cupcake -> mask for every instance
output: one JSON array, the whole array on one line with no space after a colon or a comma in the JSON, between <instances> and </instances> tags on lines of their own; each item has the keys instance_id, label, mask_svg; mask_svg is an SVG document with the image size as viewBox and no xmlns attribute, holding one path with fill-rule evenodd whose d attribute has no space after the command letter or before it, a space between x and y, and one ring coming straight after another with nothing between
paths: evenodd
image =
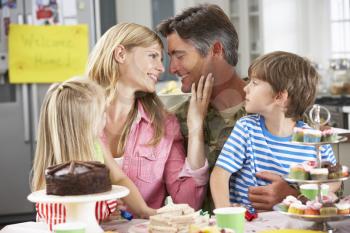
<instances>
[{"instance_id":1,"label":"cupcake","mask_svg":"<svg viewBox=\"0 0 350 233\"><path fill-rule=\"evenodd\" d=\"M301 202L295 197L291 195L288 196L282 201L283 202L279 204L279 207L281 211L288 212L288 210L291 204L293 203L297 203L301 204Z\"/></svg>"},{"instance_id":2,"label":"cupcake","mask_svg":"<svg viewBox=\"0 0 350 233\"><path fill-rule=\"evenodd\" d=\"M339 202L341 203L335 204L335 205L337 209L337 213L341 215L345 215L350 214L350 204L348 203L343 203Z\"/></svg>"},{"instance_id":3,"label":"cupcake","mask_svg":"<svg viewBox=\"0 0 350 233\"><path fill-rule=\"evenodd\" d=\"M302 204L295 202L297 203L293 203L289 206L288 213L303 215L305 211L306 207L306 206Z\"/></svg>"},{"instance_id":4,"label":"cupcake","mask_svg":"<svg viewBox=\"0 0 350 233\"><path fill-rule=\"evenodd\" d=\"M304 132L302 128L294 127L292 137L292 141L299 142L303 142L304 138Z\"/></svg>"},{"instance_id":5,"label":"cupcake","mask_svg":"<svg viewBox=\"0 0 350 233\"><path fill-rule=\"evenodd\" d=\"M321 140L321 131L313 129L304 129L304 136L303 138L304 142L315 143L320 142Z\"/></svg>"},{"instance_id":6,"label":"cupcake","mask_svg":"<svg viewBox=\"0 0 350 233\"><path fill-rule=\"evenodd\" d=\"M320 209L320 215L324 216L335 215L336 215L338 210L333 203L324 203L322 207Z\"/></svg>"},{"instance_id":7,"label":"cupcake","mask_svg":"<svg viewBox=\"0 0 350 233\"><path fill-rule=\"evenodd\" d=\"M334 132L332 128L324 130L321 133L321 141L324 142L332 142L336 141L337 137L336 133Z\"/></svg>"},{"instance_id":8,"label":"cupcake","mask_svg":"<svg viewBox=\"0 0 350 233\"><path fill-rule=\"evenodd\" d=\"M320 202L316 201L308 201L306 204L306 208L304 214L307 215L320 215L320 210L322 206L322 204Z\"/></svg>"},{"instance_id":9,"label":"cupcake","mask_svg":"<svg viewBox=\"0 0 350 233\"><path fill-rule=\"evenodd\" d=\"M326 168L314 168L310 170L310 174L311 180L326 180L328 178L329 174L329 170Z\"/></svg>"},{"instance_id":10,"label":"cupcake","mask_svg":"<svg viewBox=\"0 0 350 233\"><path fill-rule=\"evenodd\" d=\"M297 165L292 165L290 169L289 177L293 179L304 180L308 180L309 178L309 173L307 172L302 164L295 164Z\"/></svg>"}]
</instances>

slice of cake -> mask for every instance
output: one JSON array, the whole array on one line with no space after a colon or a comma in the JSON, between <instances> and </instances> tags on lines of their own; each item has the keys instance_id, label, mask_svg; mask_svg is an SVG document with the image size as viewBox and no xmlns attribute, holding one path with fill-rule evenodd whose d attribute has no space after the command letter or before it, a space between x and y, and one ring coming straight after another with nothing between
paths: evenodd
<instances>
[{"instance_id":1,"label":"slice of cake","mask_svg":"<svg viewBox=\"0 0 350 233\"><path fill-rule=\"evenodd\" d=\"M109 173L109 169L103 164L99 162L92 161L88 162L76 161L69 162L53 166L47 168L45 172L46 186L46 193L49 195L57 195L61 196L74 195L82 195L98 193L109 191L112 188Z\"/></svg>"}]
</instances>

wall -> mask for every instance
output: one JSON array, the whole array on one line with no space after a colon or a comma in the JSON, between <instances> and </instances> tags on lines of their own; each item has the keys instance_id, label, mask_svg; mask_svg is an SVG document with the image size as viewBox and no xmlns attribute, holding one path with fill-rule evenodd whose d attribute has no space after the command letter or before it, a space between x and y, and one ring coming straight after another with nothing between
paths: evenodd
<instances>
[{"instance_id":1,"label":"wall","mask_svg":"<svg viewBox=\"0 0 350 233\"><path fill-rule=\"evenodd\" d=\"M151 4L151 0L120 0L116 0L117 16L117 22L132 22L140 24L151 28L152 26L152 18L151 11L152 13Z\"/></svg>"},{"instance_id":2,"label":"wall","mask_svg":"<svg viewBox=\"0 0 350 233\"><path fill-rule=\"evenodd\" d=\"M321 64L326 65L330 54L330 40L329 15L328 11L329 7L329 0L310 0L306 1L302 0L263 0L263 9L264 53L279 50L283 50L296 53L300 55L305 56L314 61Z\"/></svg>"},{"instance_id":3,"label":"wall","mask_svg":"<svg viewBox=\"0 0 350 233\"><path fill-rule=\"evenodd\" d=\"M183 9L189 7L199 4L207 3L209 2L212 4L216 4L220 6L225 12L227 14L229 14L229 0L210 0L212 1L204 0L175 0L174 2L175 12L176 14L180 13Z\"/></svg>"}]
</instances>

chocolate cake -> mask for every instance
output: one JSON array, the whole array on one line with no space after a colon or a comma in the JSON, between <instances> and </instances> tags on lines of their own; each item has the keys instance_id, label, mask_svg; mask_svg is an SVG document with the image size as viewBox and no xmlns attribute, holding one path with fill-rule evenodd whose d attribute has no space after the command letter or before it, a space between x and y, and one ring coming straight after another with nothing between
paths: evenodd
<instances>
[{"instance_id":1,"label":"chocolate cake","mask_svg":"<svg viewBox=\"0 0 350 233\"><path fill-rule=\"evenodd\" d=\"M107 167L103 164L99 162L95 161L88 162L76 161L73 161L49 167L45 172L46 186L46 193L49 195L57 195L61 196L72 195L79 195L92 194L96 193L105 192L111 190L111 183L109 175L109 171Z\"/></svg>"}]
</instances>

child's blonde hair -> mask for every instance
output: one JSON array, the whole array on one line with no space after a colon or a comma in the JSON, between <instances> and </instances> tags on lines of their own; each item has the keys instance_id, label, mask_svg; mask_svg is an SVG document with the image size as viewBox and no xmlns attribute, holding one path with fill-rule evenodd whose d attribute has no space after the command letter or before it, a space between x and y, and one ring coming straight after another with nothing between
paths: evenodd
<instances>
[{"instance_id":1,"label":"child's blonde hair","mask_svg":"<svg viewBox=\"0 0 350 233\"><path fill-rule=\"evenodd\" d=\"M122 45L129 51L136 47L148 47L158 43L163 50L163 45L161 39L155 32L144 26L133 23L119 23L108 30L99 40L90 55L87 67L87 74L89 78L95 81L105 88L107 93L109 103L115 98L117 85L120 76L118 63L114 58L114 52L118 45ZM150 140L150 145L155 145L160 141L164 134L164 109L161 102L155 93L137 93L136 101L140 100L146 112L150 117L154 130L154 135L152 140ZM118 151L124 151L125 143L132 124L137 115L137 106L135 103L135 108L130 113L121 135L121 138L118 145Z\"/></svg>"},{"instance_id":2,"label":"child's blonde hair","mask_svg":"<svg viewBox=\"0 0 350 233\"><path fill-rule=\"evenodd\" d=\"M35 191L45 188L45 169L50 166L73 160L91 161L94 160L96 138L99 130L105 108L105 94L103 88L94 82L85 78L74 78L61 83L52 85L47 92L42 104L39 122L37 143L32 172L32 190Z\"/></svg>"}]
</instances>

